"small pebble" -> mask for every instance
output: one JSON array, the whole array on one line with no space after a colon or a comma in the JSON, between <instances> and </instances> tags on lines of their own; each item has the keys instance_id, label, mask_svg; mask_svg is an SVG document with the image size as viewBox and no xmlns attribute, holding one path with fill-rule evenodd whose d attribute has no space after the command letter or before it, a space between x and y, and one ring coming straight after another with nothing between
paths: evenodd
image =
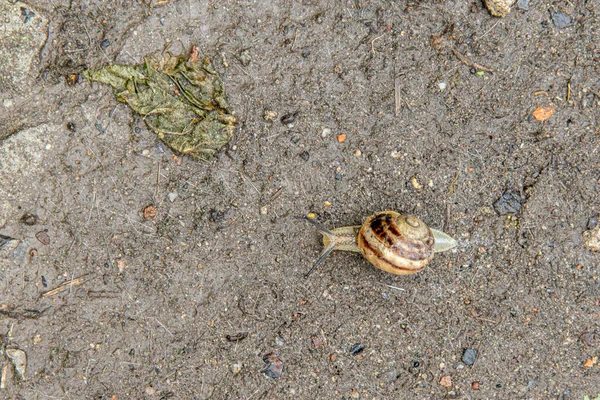
<instances>
[{"instance_id":1,"label":"small pebble","mask_svg":"<svg viewBox=\"0 0 600 400\"><path fill-rule=\"evenodd\" d=\"M399 376L399 374L397 370L395 369L393 369L383 374L382 379L385 383L391 383L395 381Z\"/></svg>"},{"instance_id":2,"label":"small pebble","mask_svg":"<svg viewBox=\"0 0 600 400\"><path fill-rule=\"evenodd\" d=\"M423 185L418 182L415 176L413 176L410 180L411 183L414 188L419 191L422 190L423 186Z\"/></svg>"},{"instance_id":3,"label":"small pebble","mask_svg":"<svg viewBox=\"0 0 600 400\"><path fill-rule=\"evenodd\" d=\"M594 229L597 225L598 227L598 216L593 216L589 218L587 224L587 229L590 230Z\"/></svg>"},{"instance_id":4,"label":"small pebble","mask_svg":"<svg viewBox=\"0 0 600 400\"><path fill-rule=\"evenodd\" d=\"M355 356L356 355L360 354L364 349L364 347L359 343L355 343L352 347L350 351L351 355Z\"/></svg>"},{"instance_id":5,"label":"small pebble","mask_svg":"<svg viewBox=\"0 0 600 400\"><path fill-rule=\"evenodd\" d=\"M108 39L104 39L100 44L100 47L103 49L101 50L106 50L110 45L110 41Z\"/></svg>"},{"instance_id":6,"label":"small pebble","mask_svg":"<svg viewBox=\"0 0 600 400\"><path fill-rule=\"evenodd\" d=\"M560 12L554 12L556 13L552 13L552 18L553 22L557 28L561 29L566 27L570 25L572 21L570 16Z\"/></svg>"},{"instance_id":7,"label":"small pebble","mask_svg":"<svg viewBox=\"0 0 600 400\"><path fill-rule=\"evenodd\" d=\"M150 396L154 395L156 392L156 391L152 386L151 388L150 386L145 388L145 393Z\"/></svg>"},{"instance_id":8,"label":"small pebble","mask_svg":"<svg viewBox=\"0 0 600 400\"><path fill-rule=\"evenodd\" d=\"M178 197L178 193L176 192L172 192L168 193L168 199L171 201L169 202L174 202L177 197Z\"/></svg>"},{"instance_id":9,"label":"small pebble","mask_svg":"<svg viewBox=\"0 0 600 400\"><path fill-rule=\"evenodd\" d=\"M446 376L442 376L439 382L440 384L441 385L445 387L450 387L452 386L452 382L451 377L450 375L444 375Z\"/></svg>"},{"instance_id":10,"label":"small pebble","mask_svg":"<svg viewBox=\"0 0 600 400\"><path fill-rule=\"evenodd\" d=\"M324 138L325 138L331 135L332 132L331 129L327 128L325 128L322 130L321 137Z\"/></svg>"},{"instance_id":11,"label":"small pebble","mask_svg":"<svg viewBox=\"0 0 600 400\"><path fill-rule=\"evenodd\" d=\"M308 161L310 158L310 153L307 151L305 151L301 153L300 156L304 161Z\"/></svg>"},{"instance_id":12,"label":"small pebble","mask_svg":"<svg viewBox=\"0 0 600 400\"><path fill-rule=\"evenodd\" d=\"M438 85L439 89L442 91L446 89L447 85L445 82L439 82Z\"/></svg>"},{"instance_id":13,"label":"small pebble","mask_svg":"<svg viewBox=\"0 0 600 400\"><path fill-rule=\"evenodd\" d=\"M362 153L361 151L357 149L354 153L355 158L356 157L360 157Z\"/></svg>"},{"instance_id":14,"label":"small pebble","mask_svg":"<svg viewBox=\"0 0 600 400\"><path fill-rule=\"evenodd\" d=\"M240 373L242 369L243 365L242 363L238 361L237 363L231 365L231 370L234 375L236 375Z\"/></svg>"},{"instance_id":15,"label":"small pebble","mask_svg":"<svg viewBox=\"0 0 600 400\"><path fill-rule=\"evenodd\" d=\"M5 352L6 356L10 359L13 364L18 375L20 379L25 380L25 376L27 364L27 357L26 353L22 350L18 349L6 349Z\"/></svg>"},{"instance_id":16,"label":"small pebble","mask_svg":"<svg viewBox=\"0 0 600 400\"><path fill-rule=\"evenodd\" d=\"M463 363L470 366L474 364L476 360L477 356L477 350L475 349L469 348L464 351L462 358Z\"/></svg>"},{"instance_id":17,"label":"small pebble","mask_svg":"<svg viewBox=\"0 0 600 400\"><path fill-rule=\"evenodd\" d=\"M517 5L518 8L522 10L527 11L529 10L529 4L530 0L518 0Z\"/></svg>"},{"instance_id":18,"label":"small pebble","mask_svg":"<svg viewBox=\"0 0 600 400\"><path fill-rule=\"evenodd\" d=\"M293 124L300 113L301 112L297 111L295 112L286 114L282 116L280 120L283 125L288 125Z\"/></svg>"},{"instance_id":19,"label":"small pebble","mask_svg":"<svg viewBox=\"0 0 600 400\"><path fill-rule=\"evenodd\" d=\"M265 119L267 121L271 121L275 119L278 115L278 113L274 111L270 110L264 110L263 115L263 119Z\"/></svg>"},{"instance_id":20,"label":"small pebble","mask_svg":"<svg viewBox=\"0 0 600 400\"><path fill-rule=\"evenodd\" d=\"M480 390L480 382L475 381L473 382L472 382L471 386L472 390Z\"/></svg>"},{"instance_id":21,"label":"small pebble","mask_svg":"<svg viewBox=\"0 0 600 400\"><path fill-rule=\"evenodd\" d=\"M148 156L150 155L150 151L148 149L144 149L142 152L143 157L144 156Z\"/></svg>"}]
</instances>

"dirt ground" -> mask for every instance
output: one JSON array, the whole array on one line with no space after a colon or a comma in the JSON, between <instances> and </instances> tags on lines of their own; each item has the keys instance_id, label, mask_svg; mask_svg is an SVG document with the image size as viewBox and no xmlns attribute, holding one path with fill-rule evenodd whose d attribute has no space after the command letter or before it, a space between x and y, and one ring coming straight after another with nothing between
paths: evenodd
<instances>
[{"instance_id":1,"label":"dirt ground","mask_svg":"<svg viewBox=\"0 0 600 400\"><path fill-rule=\"evenodd\" d=\"M584 248L582 234L600 212L600 4L593 0L520 0L505 19L492 17L480 0L450 1L275 0L271 1L16 1L0 0L0 60L0 154L0 321L2 378L1 398L14 399L493 399L593 399L600 393L600 255ZM209 163L175 155L105 85L86 83L79 75L85 68L139 63L147 53L187 53L193 45L210 58L221 75L238 122L234 140ZM438 255L421 274L395 277L372 267L358 254L335 253L308 279L303 276L321 251L320 234L299 217L313 211L327 227L359 224L370 214L386 208L411 213L458 239L458 249ZM28 355L25 377L19 376L7 354L18 348ZM264 372L268 352L284 364L278 380ZM495 204L505 193L512 193L513 216ZM541 123L532 114L539 107L553 108L553 115ZM145 218L142 210L152 204L157 216ZM283 124L279 118L296 113L295 120Z\"/></svg>"}]
</instances>

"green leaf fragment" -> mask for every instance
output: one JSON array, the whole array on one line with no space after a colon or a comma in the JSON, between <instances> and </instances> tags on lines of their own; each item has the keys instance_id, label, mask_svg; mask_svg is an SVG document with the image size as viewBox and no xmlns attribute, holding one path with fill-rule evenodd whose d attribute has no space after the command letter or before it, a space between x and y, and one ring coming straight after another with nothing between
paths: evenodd
<instances>
[{"instance_id":1,"label":"green leaf fragment","mask_svg":"<svg viewBox=\"0 0 600 400\"><path fill-rule=\"evenodd\" d=\"M134 111L142 116L149 128L157 134L159 139L166 143L171 149L198 159L208 159L232 139L235 128L236 119L231 113L221 79L211 63L208 57L189 62L184 55L174 56L168 53L160 58L148 57L143 64L131 66L123 65L109 65L100 69L83 71L83 75L91 82L95 81L111 86L117 99L128 104Z\"/></svg>"},{"instance_id":2,"label":"green leaf fragment","mask_svg":"<svg viewBox=\"0 0 600 400\"><path fill-rule=\"evenodd\" d=\"M475 73L479 76L484 76L484 71L478 71Z\"/></svg>"}]
</instances>

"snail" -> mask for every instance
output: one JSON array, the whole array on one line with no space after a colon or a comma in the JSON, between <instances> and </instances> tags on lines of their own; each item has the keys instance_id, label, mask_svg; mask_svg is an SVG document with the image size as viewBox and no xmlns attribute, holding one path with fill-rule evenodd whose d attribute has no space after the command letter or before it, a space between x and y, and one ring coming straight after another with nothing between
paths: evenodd
<instances>
[{"instance_id":1,"label":"snail","mask_svg":"<svg viewBox=\"0 0 600 400\"><path fill-rule=\"evenodd\" d=\"M457 241L445 233L428 227L424 222L414 216L402 214L392 211L382 211L369 216L362 226L347 226L329 230L313 218L304 217L322 233L323 237L324 250L306 276L316 269L333 250L360 252L372 264L376 267L392 274L411 274L421 271L431 260L435 253L445 251L456 247Z\"/></svg>"}]
</instances>

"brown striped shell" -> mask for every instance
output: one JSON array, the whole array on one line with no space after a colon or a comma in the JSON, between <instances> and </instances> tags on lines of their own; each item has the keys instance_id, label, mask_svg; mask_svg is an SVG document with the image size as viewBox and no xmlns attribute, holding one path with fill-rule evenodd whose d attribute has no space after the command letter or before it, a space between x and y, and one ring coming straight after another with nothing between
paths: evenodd
<instances>
[{"instance_id":1,"label":"brown striped shell","mask_svg":"<svg viewBox=\"0 0 600 400\"><path fill-rule=\"evenodd\" d=\"M435 240L432 232L426 224L414 216L400 214L393 211L383 211L369 217L362 226L358 234L357 243L364 257L375 266L387 272L394 274L411 274L421 271L433 257Z\"/></svg>"}]
</instances>

